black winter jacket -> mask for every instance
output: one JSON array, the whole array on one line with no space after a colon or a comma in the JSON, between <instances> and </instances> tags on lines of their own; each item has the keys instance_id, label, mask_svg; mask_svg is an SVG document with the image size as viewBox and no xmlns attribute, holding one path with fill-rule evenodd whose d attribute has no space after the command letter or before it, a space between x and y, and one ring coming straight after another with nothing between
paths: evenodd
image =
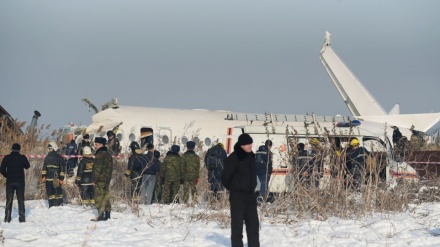
<instances>
[{"instance_id":1,"label":"black winter jacket","mask_svg":"<svg viewBox=\"0 0 440 247\"><path fill-rule=\"evenodd\" d=\"M19 153L20 152L12 151L10 154L5 156L2 161L1 166L1 173L6 179L7 177L7 183L25 183L25 178L24 169L28 169L30 166L30 164L26 156Z\"/></svg>"},{"instance_id":2,"label":"black winter jacket","mask_svg":"<svg viewBox=\"0 0 440 247\"><path fill-rule=\"evenodd\" d=\"M236 143L234 147L234 152L227 157L225 161L225 166L222 175L222 183L224 187L231 191L240 192L253 193L257 185L256 173L255 160L255 155L253 152L247 153Z\"/></svg>"},{"instance_id":3,"label":"black winter jacket","mask_svg":"<svg viewBox=\"0 0 440 247\"><path fill-rule=\"evenodd\" d=\"M160 173L160 163L161 163L158 158L155 157L153 152L149 151L146 155L147 159L147 162L143 168L143 174L156 175L159 171Z\"/></svg>"}]
</instances>

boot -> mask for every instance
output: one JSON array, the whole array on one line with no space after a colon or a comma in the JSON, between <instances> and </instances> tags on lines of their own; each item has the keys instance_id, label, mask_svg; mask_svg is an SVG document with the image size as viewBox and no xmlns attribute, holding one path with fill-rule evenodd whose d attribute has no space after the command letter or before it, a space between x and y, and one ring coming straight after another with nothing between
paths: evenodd
<instances>
[{"instance_id":1,"label":"boot","mask_svg":"<svg viewBox=\"0 0 440 247\"><path fill-rule=\"evenodd\" d=\"M107 219L105 212L104 212L97 218L99 219L92 219L89 221L106 221Z\"/></svg>"},{"instance_id":2,"label":"boot","mask_svg":"<svg viewBox=\"0 0 440 247\"><path fill-rule=\"evenodd\" d=\"M104 212L105 216L106 219L104 220L106 220L110 219L110 211L106 211Z\"/></svg>"}]
</instances>

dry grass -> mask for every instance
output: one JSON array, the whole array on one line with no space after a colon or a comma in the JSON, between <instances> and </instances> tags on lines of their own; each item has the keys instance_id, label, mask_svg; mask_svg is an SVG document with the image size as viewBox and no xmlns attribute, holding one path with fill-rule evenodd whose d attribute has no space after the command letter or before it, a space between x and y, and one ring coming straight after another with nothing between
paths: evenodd
<instances>
[{"instance_id":1,"label":"dry grass","mask_svg":"<svg viewBox=\"0 0 440 247\"><path fill-rule=\"evenodd\" d=\"M345 218L357 218L376 212L396 212L406 210L410 203L416 203L440 201L440 193L437 187L438 180L421 181L415 185L401 181L395 189L389 190L376 174L377 171L370 174L364 174L362 185L355 190L346 184L351 184L350 178L344 179L345 174L336 168L344 164L344 160L335 160L331 165L334 171L330 179L326 182L326 186L317 187L304 185L297 177L293 176L291 183L294 189L290 193L276 194L274 203L265 203L260 206L260 219L265 219L271 222L280 222L288 224L294 222L300 218L310 218L322 220L335 216ZM218 200L212 197L209 191L206 169L202 166L200 178L197 187L197 198L186 205L197 208L189 219L191 221L214 221L225 227L229 225L229 205L227 192L223 193ZM49 141L49 137L41 138L43 130L49 127L42 127L28 134L20 134L7 128L3 124L0 130L0 153L8 154L13 143L17 142L22 145L22 153L33 154L43 154L47 152L45 148ZM127 159L119 159L115 161L113 177L111 185L111 198L113 209L117 211L127 209L119 205L129 205L133 213L140 216L139 203L130 199L130 181L124 178L124 171L127 166ZM31 159L31 168L26 171L26 200L41 199L46 199L44 186L40 182L43 159ZM80 204L79 191L73 183L73 178L69 178L63 187L66 195L66 202L74 204ZM49 135L59 143L64 137L58 135L55 131ZM0 200L5 201L5 191L0 189ZM5 179L1 176L0 185L4 188ZM23 126L24 122L17 125ZM375 166L380 167L383 163Z\"/></svg>"}]
</instances>

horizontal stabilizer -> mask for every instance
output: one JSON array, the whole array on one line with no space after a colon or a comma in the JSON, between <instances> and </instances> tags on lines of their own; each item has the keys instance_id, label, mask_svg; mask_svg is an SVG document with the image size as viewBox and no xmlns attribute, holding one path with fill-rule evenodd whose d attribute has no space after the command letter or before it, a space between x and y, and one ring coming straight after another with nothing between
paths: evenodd
<instances>
[{"instance_id":1,"label":"horizontal stabilizer","mask_svg":"<svg viewBox=\"0 0 440 247\"><path fill-rule=\"evenodd\" d=\"M362 120L378 122L386 123L391 126L397 126L403 128L411 128L413 125L415 130L426 132L437 123L440 121L440 113L423 113L421 114L405 114L395 115L373 116L360 116L355 118Z\"/></svg>"}]
</instances>

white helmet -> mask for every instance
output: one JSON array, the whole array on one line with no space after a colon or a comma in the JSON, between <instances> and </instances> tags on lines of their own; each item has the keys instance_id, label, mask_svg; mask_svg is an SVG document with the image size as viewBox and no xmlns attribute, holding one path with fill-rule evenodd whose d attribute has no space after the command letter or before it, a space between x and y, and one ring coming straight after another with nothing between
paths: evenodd
<instances>
[{"instance_id":1,"label":"white helmet","mask_svg":"<svg viewBox=\"0 0 440 247\"><path fill-rule=\"evenodd\" d=\"M57 146L56 142L53 142L53 141L49 143L48 146L50 148L54 149L55 151L58 150L58 146Z\"/></svg>"},{"instance_id":2,"label":"white helmet","mask_svg":"<svg viewBox=\"0 0 440 247\"><path fill-rule=\"evenodd\" d=\"M84 148L83 146L83 154L86 155L91 155L92 153L91 148L89 146L85 146Z\"/></svg>"}]
</instances>

